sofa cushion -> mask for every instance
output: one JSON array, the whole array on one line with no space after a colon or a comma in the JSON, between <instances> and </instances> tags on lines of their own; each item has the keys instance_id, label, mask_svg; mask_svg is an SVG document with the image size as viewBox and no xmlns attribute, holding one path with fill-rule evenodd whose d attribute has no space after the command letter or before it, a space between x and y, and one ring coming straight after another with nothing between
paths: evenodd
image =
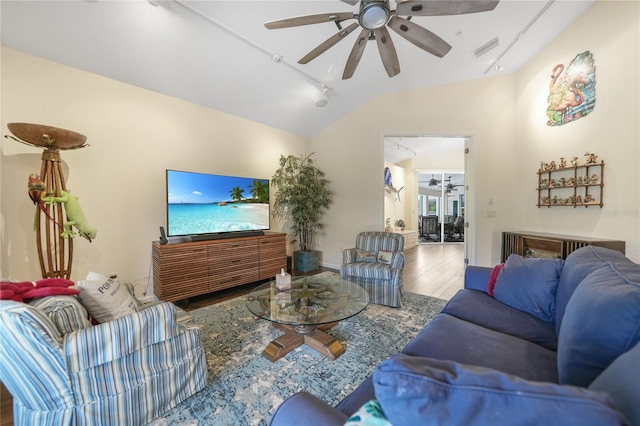
<instances>
[{"instance_id":1,"label":"sofa cushion","mask_svg":"<svg viewBox=\"0 0 640 426\"><path fill-rule=\"evenodd\" d=\"M449 314L440 313L401 351L406 354L454 361L467 364L488 367L530 380L552 382L557 383L556 353L539 345L513 336L488 329L476 324L459 319Z\"/></svg>"},{"instance_id":2,"label":"sofa cushion","mask_svg":"<svg viewBox=\"0 0 640 426\"><path fill-rule=\"evenodd\" d=\"M341 270L347 276L355 276L361 279L368 280L366 279L381 280L392 280L392 269L390 265L378 262L374 263L364 262L356 262L354 263L342 265Z\"/></svg>"},{"instance_id":3,"label":"sofa cushion","mask_svg":"<svg viewBox=\"0 0 640 426\"><path fill-rule=\"evenodd\" d=\"M558 341L558 371L560 383L583 386L587 386L620 355L633 347L640 339L640 266L626 259L618 261L610 261L604 266L588 275L575 290L567 305Z\"/></svg>"},{"instance_id":4,"label":"sofa cushion","mask_svg":"<svg viewBox=\"0 0 640 426\"><path fill-rule=\"evenodd\" d=\"M622 261L626 259L621 252L601 247L593 246L585 246L571 253L565 260L563 270L559 280L556 295L556 334L559 335L567 303L578 285L592 272L604 266L610 261Z\"/></svg>"},{"instance_id":5,"label":"sofa cushion","mask_svg":"<svg viewBox=\"0 0 640 426\"><path fill-rule=\"evenodd\" d=\"M558 282L563 265L563 259L527 258L511 254L505 263L497 278L493 292L496 299L514 308L530 314L544 321L553 323L555 319L555 299Z\"/></svg>"},{"instance_id":6,"label":"sofa cushion","mask_svg":"<svg viewBox=\"0 0 640 426\"><path fill-rule=\"evenodd\" d=\"M640 425L640 404L638 404L638 395L640 395L640 342L635 347L621 355L594 380L589 387L589 389L604 392L611 396L616 406L626 417L632 425Z\"/></svg>"},{"instance_id":7,"label":"sofa cushion","mask_svg":"<svg viewBox=\"0 0 640 426\"><path fill-rule=\"evenodd\" d=\"M486 293L475 290L464 289L457 292L441 311L445 313L486 328L530 341L553 351L557 350L557 338L553 324L539 319L525 312L513 308L493 298Z\"/></svg>"},{"instance_id":8,"label":"sofa cushion","mask_svg":"<svg viewBox=\"0 0 640 426\"><path fill-rule=\"evenodd\" d=\"M532 382L491 369L435 359L398 354L381 363L374 372L374 385L376 397L389 421L396 425L485 425L514 424L514 418L520 424L599 425L626 425L624 417L614 406L606 394L572 386L563 386L550 383Z\"/></svg>"}]
</instances>

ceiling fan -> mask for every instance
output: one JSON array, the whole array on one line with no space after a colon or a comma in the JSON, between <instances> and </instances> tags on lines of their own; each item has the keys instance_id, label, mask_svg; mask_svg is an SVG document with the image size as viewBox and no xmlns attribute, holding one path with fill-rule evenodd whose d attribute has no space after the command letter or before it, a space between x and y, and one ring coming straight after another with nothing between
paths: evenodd
<instances>
[{"instance_id":1,"label":"ceiling fan","mask_svg":"<svg viewBox=\"0 0 640 426\"><path fill-rule=\"evenodd\" d=\"M368 40L375 40L385 69L390 78L401 72L396 51L387 28L388 27L410 42L422 49L438 57L444 57L450 50L452 46L435 34L425 28L410 21L413 16L439 16L465 14L490 11L497 6L500 0L396 0L396 10L390 9L389 0L360 0L359 13L347 12L328 13L302 16L268 22L264 24L267 29L278 29L327 22L335 22L339 31L319 45L297 62L301 64L306 64L326 51L359 27L362 28L349 56L341 79L348 79L352 77L361 58ZM358 20L343 28L342 23L351 19ZM355 6L359 0L340 0Z\"/></svg>"},{"instance_id":2,"label":"ceiling fan","mask_svg":"<svg viewBox=\"0 0 640 426\"><path fill-rule=\"evenodd\" d=\"M452 176L450 176L446 179L447 183L447 184L445 188L445 192L450 193L453 191L457 190L457 187L464 186L463 184L452 184L451 181Z\"/></svg>"},{"instance_id":3,"label":"ceiling fan","mask_svg":"<svg viewBox=\"0 0 640 426\"><path fill-rule=\"evenodd\" d=\"M441 180L436 179L432 174L431 180L430 178L428 185L431 186L438 186L440 184Z\"/></svg>"}]
</instances>

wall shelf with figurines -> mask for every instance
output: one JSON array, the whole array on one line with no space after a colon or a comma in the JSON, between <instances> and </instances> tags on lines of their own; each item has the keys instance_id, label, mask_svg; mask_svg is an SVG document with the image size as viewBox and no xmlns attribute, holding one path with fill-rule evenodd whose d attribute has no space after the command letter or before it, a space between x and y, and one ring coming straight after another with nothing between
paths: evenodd
<instances>
[{"instance_id":1,"label":"wall shelf with figurines","mask_svg":"<svg viewBox=\"0 0 640 426\"><path fill-rule=\"evenodd\" d=\"M554 207L558 206L581 207L598 206L603 208L604 160L598 162L598 156L592 153L586 152L584 164L580 164L579 158L575 155L568 165L564 157L561 157L559 163L552 161L550 163L542 162L538 173L538 200L537 207Z\"/></svg>"}]
</instances>

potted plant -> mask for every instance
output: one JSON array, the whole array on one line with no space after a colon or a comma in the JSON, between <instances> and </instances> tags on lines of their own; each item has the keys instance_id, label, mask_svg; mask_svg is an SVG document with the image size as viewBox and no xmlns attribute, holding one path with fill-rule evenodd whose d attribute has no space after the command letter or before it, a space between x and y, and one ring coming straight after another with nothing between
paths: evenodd
<instances>
[{"instance_id":1,"label":"potted plant","mask_svg":"<svg viewBox=\"0 0 640 426\"><path fill-rule=\"evenodd\" d=\"M286 157L281 155L278 169L274 173L271 183L276 189L273 212L276 217L283 219L285 224L289 226L294 238L290 242L298 245L299 250L294 251L294 269L304 272L318 269L318 251L313 250L318 232L325 226L319 221L332 202L333 195L329 187L329 181L324 177L324 173L315 166L311 158L314 153L298 157L291 155Z\"/></svg>"},{"instance_id":2,"label":"potted plant","mask_svg":"<svg viewBox=\"0 0 640 426\"><path fill-rule=\"evenodd\" d=\"M404 231L405 227L405 222L401 219L399 219L395 221L395 226L396 226L402 231Z\"/></svg>"}]
</instances>

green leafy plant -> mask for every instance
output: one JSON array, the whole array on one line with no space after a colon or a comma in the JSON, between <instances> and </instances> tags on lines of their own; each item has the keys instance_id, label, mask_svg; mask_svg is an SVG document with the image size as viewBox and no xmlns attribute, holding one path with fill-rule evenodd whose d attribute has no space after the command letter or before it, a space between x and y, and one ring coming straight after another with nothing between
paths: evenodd
<instances>
[{"instance_id":1,"label":"green leafy plant","mask_svg":"<svg viewBox=\"0 0 640 426\"><path fill-rule=\"evenodd\" d=\"M329 187L329 182L325 177L324 173L315 166L311 158L313 154L297 157L292 155L280 157L279 167L272 177L271 185L277 189L275 196L273 212L276 217L284 219L292 231L294 238L291 242L298 244L300 251L306 252L313 250L317 235L324 227L320 220L332 203L333 194Z\"/></svg>"},{"instance_id":2,"label":"green leafy plant","mask_svg":"<svg viewBox=\"0 0 640 426\"><path fill-rule=\"evenodd\" d=\"M400 228L404 228L405 226L405 222L401 219L399 219L395 221L395 226L399 227Z\"/></svg>"}]
</instances>

